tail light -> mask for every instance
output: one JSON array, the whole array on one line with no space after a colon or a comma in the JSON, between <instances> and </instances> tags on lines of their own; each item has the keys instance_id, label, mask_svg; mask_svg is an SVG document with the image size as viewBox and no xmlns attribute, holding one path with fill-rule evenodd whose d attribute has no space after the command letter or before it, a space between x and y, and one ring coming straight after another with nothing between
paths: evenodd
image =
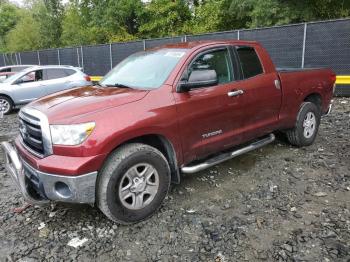
<instances>
[{"instance_id":1,"label":"tail light","mask_svg":"<svg viewBox=\"0 0 350 262\"><path fill-rule=\"evenodd\" d=\"M333 73L331 75L331 82L333 85L333 95L335 93L336 85L336 75L337 74Z\"/></svg>"},{"instance_id":2,"label":"tail light","mask_svg":"<svg viewBox=\"0 0 350 262\"><path fill-rule=\"evenodd\" d=\"M85 79L86 81L91 82L91 77L87 75L86 74Z\"/></svg>"},{"instance_id":3,"label":"tail light","mask_svg":"<svg viewBox=\"0 0 350 262\"><path fill-rule=\"evenodd\" d=\"M333 73L331 76L331 82L334 83L336 82L336 74Z\"/></svg>"}]
</instances>

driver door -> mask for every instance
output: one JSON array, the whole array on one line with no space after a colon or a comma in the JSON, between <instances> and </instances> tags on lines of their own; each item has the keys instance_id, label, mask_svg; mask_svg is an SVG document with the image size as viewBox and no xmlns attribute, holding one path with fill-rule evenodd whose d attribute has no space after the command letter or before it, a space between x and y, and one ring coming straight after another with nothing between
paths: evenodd
<instances>
[{"instance_id":1,"label":"driver door","mask_svg":"<svg viewBox=\"0 0 350 262\"><path fill-rule=\"evenodd\" d=\"M243 106L240 102L240 97L234 98L229 95L235 87L235 83L232 57L228 47L222 45L222 47L210 49L199 53L190 63L182 78L185 81L189 79L191 74L197 70L215 70L217 77L217 84L210 86L197 86L186 92L178 92L174 94L178 113L184 159L185 164L209 155L223 150L241 142L242 137L240 132L240 128L243 120L242 116Z\"/></svg>"},{"instance_id":2,"label":"driver door","mask_svg":"<svg viewBox=\"0 0 350 262\"><path fill-rule=\"evenodd\" d=\"M14 96L19 103L23 104L28 103L36 99L45 95L45 91L42 87L41 83L42 79L42 70L35 70L37 71L32 71L23 76L16 80L17 81L13 84L14 86L14 93L13 91Z\"/></svg>"}]
</instances>

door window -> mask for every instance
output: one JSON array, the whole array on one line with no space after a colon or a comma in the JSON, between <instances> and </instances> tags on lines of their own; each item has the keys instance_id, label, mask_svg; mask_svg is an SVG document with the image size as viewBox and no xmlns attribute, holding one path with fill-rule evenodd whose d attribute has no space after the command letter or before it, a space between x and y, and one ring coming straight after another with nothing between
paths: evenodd
<instances>
[{"instance_id":1,"label":"door window","mask_svg":"<svg viewBox=\"0 0 350 262\"><path fill-rule=\"evenodd\" d=\"M263 73L263 69L259 58L254 48L250 47L240 46L242 47L237 47L237 51L241 65L242 70L244 78L249 78Z\"/></svg>"},{"instance_id":2,"label":"door window","mask_svg":"<svg viewBox=\"0 0 350 262\"><path fill-rule=\"evenodd\" d=\"M230 82L233 80L232 68L231 59L229 53L227 49L221 49L223 50L218 50L207 52L203 54L196 58L189 68L188 73L189 77L193 71L202 70L215 70L218 78L218 84L222 84Z\"/></svg>"},{"instance_id":3,"label":"door window","mask_svg":"<svg viewBox=\"0 0 350 262\"><path fill-rule=\"evenodd\" d=\"M45 69L44 72L44 80L51 80L61 78L67 77L67 72L66 74L65 69Z\"/></svg>"},{"instance_id":4,"label":"door window","mask_svg":"<svg viewBox=\"0 0 350 262\"><path fill-rule=\"evenodd\" d=\"M42 80L42 70L40 70L36 71L30 72L23 76L19 79L16 82L20 84L33 82Z\"/></svg>"}]
</instances>

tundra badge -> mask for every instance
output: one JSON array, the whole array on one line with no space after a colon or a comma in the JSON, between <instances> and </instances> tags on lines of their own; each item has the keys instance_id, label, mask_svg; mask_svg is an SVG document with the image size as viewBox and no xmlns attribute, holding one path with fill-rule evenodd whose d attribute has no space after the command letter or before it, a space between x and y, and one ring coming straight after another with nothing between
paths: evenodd
<instances>
[{"instance_id":1,"label":"tundra badge","mask_svg":"<svg viewBox=\"0 0 350 262\"><path fill-rule=\"evenodd\" d=\"M218 135L223 133L222 130L218 130L216 131L215 131L208 133L202 135L203 138L207 138Z\"/></svg>"}]
</instances>

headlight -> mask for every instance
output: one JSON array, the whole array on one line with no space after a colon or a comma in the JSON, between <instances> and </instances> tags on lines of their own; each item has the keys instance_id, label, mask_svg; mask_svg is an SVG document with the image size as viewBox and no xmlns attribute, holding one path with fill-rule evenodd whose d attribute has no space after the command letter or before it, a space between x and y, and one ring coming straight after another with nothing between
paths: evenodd
<instances>
[{"instance_id":1,"label":"headlight","mask_svg":"<svg viewBox=\"0 0 350 262\"><path fill-rule=\"evenodd\" d=\"M52 143L56 145L69 145L71 146L81 144L92 132L95 126L95 122L91 122L87 123L70 125L50 125Z\"/></svg>"}]
</instances>

